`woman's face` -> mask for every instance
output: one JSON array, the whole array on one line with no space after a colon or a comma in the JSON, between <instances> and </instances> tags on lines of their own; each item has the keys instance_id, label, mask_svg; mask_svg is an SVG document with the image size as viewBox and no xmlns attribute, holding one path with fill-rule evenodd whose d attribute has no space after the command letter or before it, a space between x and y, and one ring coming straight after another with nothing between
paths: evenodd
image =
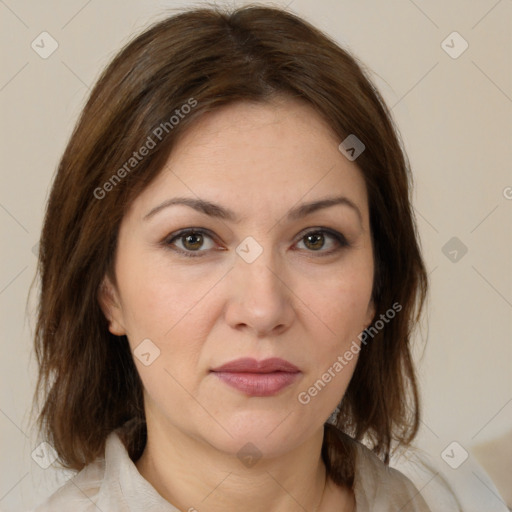
<instances>
[{"instance_id":1,"label":"woman's face","mask_svg":"<svg viewBox=\"0 0 512 512\"><path fill-rule=\"evenodd\" d=\"M143 385L148 429L154 425L179 432L229 453L236 453L249 441L265 455L277 455L292 449L319 431L344 394L356 365L360 332L373 320L371 296L374 269L366 187L359 168L338 151L340 141L311 107L288 99L270 104L239 103L206 115L182 137L162 172L135 200L121 223L115 263L117 288L111 288L111 302L101 299L113 333L127 335ZM212 371L241 357L260 361L278 357L291 365L232 366L225 371ZM343 357L348 350L354 357Z\"/></svg>"}]
</instances>

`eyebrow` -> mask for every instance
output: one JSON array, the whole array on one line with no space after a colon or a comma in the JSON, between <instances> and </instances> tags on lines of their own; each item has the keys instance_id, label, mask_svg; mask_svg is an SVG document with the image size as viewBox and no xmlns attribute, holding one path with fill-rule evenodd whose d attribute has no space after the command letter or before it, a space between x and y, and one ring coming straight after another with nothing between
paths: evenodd
<instances>
[{"instance_id":1,"label":"eyebrow","mask_svg":"<svg viewBox=\"0 0 512 512\"><path fill-rule=\"evenodd\" d=\"M148 220L162 210L175 205L185 205L209 216L236 223L240 221L237 215L231 210L209 201L203 199L184 197L177 197L165 201L152 209L143 218L143 220ZM362 216L361 212L354 202L342 195L337 197L331 197L301 204L291 209L286 216L289 220L297 220L313 213L319 210L338 205L342 205L350 207L357 215L360 222L362 225Z\"/></svg>"}]
</instances>

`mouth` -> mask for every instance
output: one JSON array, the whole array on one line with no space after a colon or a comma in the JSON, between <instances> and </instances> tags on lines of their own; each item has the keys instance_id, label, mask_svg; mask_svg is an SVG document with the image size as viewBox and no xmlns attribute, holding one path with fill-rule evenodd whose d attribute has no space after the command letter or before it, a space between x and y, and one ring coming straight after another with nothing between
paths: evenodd
<instances>
[{"instance_id":1,"label":"mouth","mask_svg":"<svg viewBox=\"0 0 512 512\"><path fill-rule=\"evenodd\" d=\"M242 358L227 363L211 370L211 372L223 382L229 386L247 395L263 397L276 395L282 390L290 385L298 378L301 373L298 367L287 361L279 358L272 358L259 361L249 358Z\"/></svg>"}]
</instances>

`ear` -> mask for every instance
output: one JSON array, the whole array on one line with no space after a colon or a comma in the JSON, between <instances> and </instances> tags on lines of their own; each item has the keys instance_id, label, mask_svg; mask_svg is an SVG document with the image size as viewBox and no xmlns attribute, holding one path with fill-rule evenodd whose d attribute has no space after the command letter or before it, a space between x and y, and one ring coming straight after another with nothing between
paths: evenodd
<instances>
[{"instance_id":1,"label":"ear","mask_svg":"<svg viewBox=\"0 0 512 512\"><path fill-rule=\"evenodd\" d=\"M369 302L365 319L365 323L364 328L368 328L371 324L375 315L376 310L374 302L372 297Z\"/></svg>"},{"instance_id":2,"label":"ear","mask_svg":"<svg viewBox=\"0 0 512 512\"><path fill-rule=\"evenodd\" d=\"M124 325L123 314L117 291L107 275L103 279L98 291L98 299L100 307L109 323L109 331L113 334L119 336L127 334Z\"/></svg>"}]
</instances>

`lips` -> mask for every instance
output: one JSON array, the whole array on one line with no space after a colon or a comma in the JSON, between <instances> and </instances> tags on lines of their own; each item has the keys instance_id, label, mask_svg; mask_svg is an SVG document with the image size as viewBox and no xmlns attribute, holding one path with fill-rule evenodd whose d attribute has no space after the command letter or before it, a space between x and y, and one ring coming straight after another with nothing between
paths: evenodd
<instances>
[{"instance_id":1,"label":"lips","mask_svg":"<svg viewBox=\"0 0 512 512\"><path fill-rule=\"evenodd\" d=\"M262 397L275 395L290 385L297 379L301 372L296 366L285 360L278 358L271 358L259 361L251 358L242 358L227 363L211 370L213 374L226 384L249 396L258 396Z\"/></svg>"},{"instance_id":2,"label":"lips","mask_svg":"<svg viewBox=\"0 0 512 512\"><path fill-rule=\"evenodd\" d=\"M300 371L295 365L281 358L271 358L259 361L251 358L243 358L234 360L211 370L217 372L262 373L269 373L281 371L281 372L296 373Z\"/></svg>"}]
</instances>

